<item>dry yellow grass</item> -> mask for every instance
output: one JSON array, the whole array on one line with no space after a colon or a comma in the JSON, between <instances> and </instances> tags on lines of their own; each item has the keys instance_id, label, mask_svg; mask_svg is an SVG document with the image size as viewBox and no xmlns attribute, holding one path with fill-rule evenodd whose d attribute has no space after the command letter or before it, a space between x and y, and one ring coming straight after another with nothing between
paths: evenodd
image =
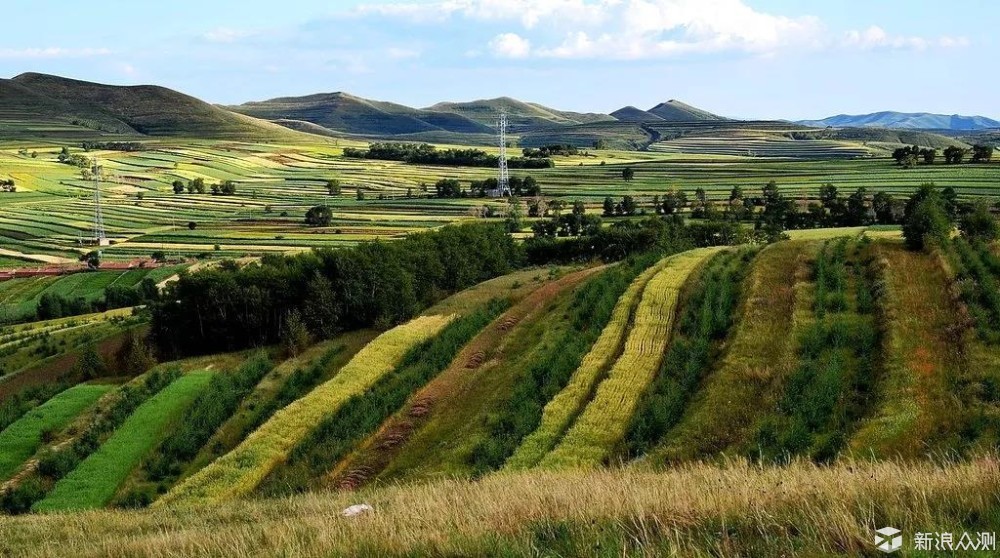
<instances>
[{"instance_id":1,"label":"dry yellow grass","mask_svg":"<svg viewBox=\"0 0 1000 558\"><path fill-rule=\"evenodd\" d=\"M1000 485L1000 464L995 457L952 465L851 462L822 467L800 462L784 467L757 467L738 460L724 465L690 464L662 473L628 470L601 470L554 473L536 471L495 476L476 482L454 480L353 493L312 494L283 500L234 502L211 508L186 510L104 511L0 519L0 555L48 557L238 557L261 556L536 556L540 555L661 556L842 556L875 555L872 530L890 525L904 530L909 541L915 531L955 530L978 514L982 523L994 519ZM345 518L340 510L360 502L368 502L375 510L359 517Z\"/></svg>"},{"instance_id":2,"label":"dry yellow grass","mask_svg":"<svg viewBox=\"0 0 1000 558\"><path fill-rule=\"evenodd\" d=\"M352 396L361 393L394 368L410 348L432 337L453 319L454 315L422 316L381 335L363 349L330 380L278 412L232 451L217 460L175 487L160 500L156 505L187 505L212 504L249 494L324 417L334 412Z\"/></svg>"},{"instance_id":3,"label":"dry yellow grass","mask_svg":"<svg viewBox=\"0 0 1000 558\"><path fill-rule=\"evenodd\" d=\"M704 248L689 251L670 257L648 282L638 305L621 355L608 373L608 377L600 383L594 396L556 447L541 460L542 467L592 467L600 465L622 438L641 397L658 370L668 344L681 289L688 278L697 267L722 249Z\"/></svg>"}]
</instances>

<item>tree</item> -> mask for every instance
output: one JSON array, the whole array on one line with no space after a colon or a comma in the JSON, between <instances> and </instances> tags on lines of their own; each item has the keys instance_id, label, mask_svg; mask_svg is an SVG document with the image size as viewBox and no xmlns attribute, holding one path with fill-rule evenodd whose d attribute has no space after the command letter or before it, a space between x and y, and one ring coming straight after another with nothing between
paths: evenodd
<instances>
[{"instance_id":1,"label":"tree","mask_svg":"<svg viewBox=\"0 0 1000 558\"><path fill-rule=\"evenodd\" d=\"M604 199L603 204L603 215L606 217L613 217L615 214L615 203L613 199L609 196Z\"/></svg>"},{"instance_id":2,"label":"tree","mask_svg":"<svg viewBox=\"0 0 1000 558\"><path fill-rule=\"evenodd\" d=\"M978 144L973 146L972 151L972 163L988 163L992 158L995 149L989 145L984 145Z\"/></svg>"},{"instance_id":3,"label":"tree","mask_svg":"<svg viewBox=\"0 0 1000 558\"><path fill-rule=\"evenodd\" d=\"M624 196L622 202L621 201L622 214L630 216L635 215L637 208L635 200L632 196Z\"/></svg>"},{"instance_id":4,"label":"tree","mask_svg":"<svg viewBox=\"0 0 1000 558\"><path fill-rule=\"evenodd\" d=\"M866 225L871 224L868 214L868 208L866 205L866 199L867 193L865 187L859 187L855 192L848 197L846 212L847 224L850 226Z\"/></svg>"},{"instance_id":5,"label":"tree","mask_svg":"<svg viewBox=\"0 0 1000 558\"><path fill-rule=\"evenodd\" d=\"M363 201L365 200L365 196L364 192L361 188L357 188L356 193L356 197L357 201Z\"/></svg>"},{"instance_id":6,"label":"tree","mask_svg":"<svg viewBox=\"0 0 1000 558\"><path fill-rule=\"evenodd\" d=\"M875 213L876 219L879 224L894 224L895 220L893 213L894 198L891 195L883 191L879 191L874 194L872 202L872 207Z\"/></svg>"},{"instance_id":7,"label":"tree","mask_svg":"<svg viewBox=\"0 0 1000 558\"><path fill-rule=\"evenodd\" d=\"M108 374L107 366L97 350L96 344L90 343L85 348L75 366L75 370L83 379L88 380L105 376Z\"/></svg>"},{"instance_id":8,"label":"tree","mask_svg":"<svg viewBox=\"0 0 1000 558\"><path fill-rule=\"evenodd\" d=\"M164 251L154 251L151 256L151 259L155 262L163 262L167 260L166 255Z\"/></svg>"},{"instance_id":9,"label":"tree","mask_svg":"<svg viewBox=\"0 0 1000 558\"><path fill-rule=\"evenodd\" d=\"M316 227L325 227L329 226L333 219L332 210L327 206L315 206L307 211L305 218L306 224Z\"/></svg>"},{"instance_id":10,"label":"tree","mask_svg":"<svg viewBox=\"0 0 1000 558\"><path fill-rule=\"evenodd\" d=\"M292 357L297 356L308 347L311 342L311 336L299 311L293 309L287 313L282 328L280 338L282 346L287 354Z\"/></svg>"},{"instance_id":11,"label":"tree","mask_svg":"<svg viewBox=\"0 0 1000 558\"><path fill-rule=\"evenodd\" d=\"M185 184L180 180L175 180L172 184L174 194L182 194L185 189Z\"/></svg>"},{"instance_id":12,"label":"tree","mask_svg":"<svg viewBox=\"0 0 1000 558\"><path fill-rule=\"evenodd\" d=\"M572 215L581 216L586 214L586 207L584 202L580 200L574 200L572 207Z\"/></svg>"},{"instance_id":13,"label":"tree","mask_svg":"<svg viewBox=\"0 0 1000 558\"><path fill-rule=\"evenodd\" d=\"M634 179L635 173L634 169L630 167L625 167L622 172L622 177L625 182L630 182Z\"/></svg>"},{"instance_id":14,"label":"tree","mask_svg":"<svg viewBox=\"0 0 1000 558\"><path fill-rule=\"evenodd\" d=\"M943 154L944 154L946 164L961 164L967 154L967 150L957 146L950 146L944 150Z\"/></svg>"},{"instance_id":15,"label":"tree","mask_svg":"<svg viewBox=\"0 0 1000 558\"><path fill-rule=\"evenodd\" d=\"M144 338L134 330L129 330L126 334L123 342L115 355L115 359L118 365L118 369L130 376L135 376L143 373L155 366L156 361L151 349Z\"/></svg>"},{"instance_id":16,"label":"tree","mask_svg":"<svg viewBox=\"0 0 1000 558\"><path fill-rule=\"evenodd\" d=\"M192 221L187 224L187 228L190 230L195 230L197 227L197 223L193 221Z\"/></svg>"},{"instance_id":17,"label":"tree","mask_svg":"<svg viewBox=\"0 0 1000 558\"><path fill-rule=\"evenodd\" d=\"M532 197L536 197L541 195L542 191L540 186L535 178L531 176L526 176L521 185L521 193L515 192L517 194Z\"/></svg>"},{"instance_id":18,"label":"tree","mask_svg":"<svg viewBox=\"0 0 1000 558\"><path fill-rule=\"evenodd\" d=\"M935 163L938 153L937 149L931 148L926 149L921 149L920 154L926 164L930 165Z\"/></svg>"},{"instance_id":19,"label":"tree","mask_svg":"<svg viewBox=\"0 0 1000 558\"><path fill-rule=\"evenodd\" d=\"M952 230L952 223L945 208L941 194L930 185L924 185L907 201L903 225L903 235L906 246L912 250L922 250L930 242L936 242L947 238Z\"/></svg>"},{"instance_id":20,"label":"tree","mask_svg":"<svg viewBox=\"0 0 1000 558\"><path fill-rule=\"evenodd\" d=\"M342 188L340 180L336 179L331 179L326 182L326 187L329 195L334 196L340 196Z\"/></svg>"},{"instance_id":21,"label":"tree","mask_svg":"<svg viewBox=\"0 0 1000 558\"><path fill-rule=\"evenodd\" d=\"M307 284L303 315L306 325L313 334L322 339L329 339L338 333L341 321L340 306L338 302L334 286L330 280L317 271Z\"/></svg>"},{"instance_id":22,"label":"tree","mask_svg":"<svg viewBox=\"0 0 1000 558\"><path fill-rule=\"evenodd\" d=\"M90 269L98 269L101 264L101 255L100 251L92 251L88 253L83 255L80 259L86 263Z\"/></svg>"},{"instance_id":23,"label":"tree","mask_svg":"<svg viewBox=\"0 0 1000 558\"><path fill-rule=\"evenodd\" d=\"M511 198L508 202L508 206L507 217L505 221L505 227L507 231L513 233L520 232L524 226L523 221L524 213L521 202L518 198Z\"/></svg>"},{"instance_id":24,"label":"tree","mask_svg":"<svg viewBox=\"0 0 1000 558\"><path fill-rule=\"evenodd\" d=\"M963 215L959 223L959 229L964 237L968 238L971 241L978 241L989 243L994 241L1000 238L1000 225L990 209L990 204L985 200L978 200L973 206L971 211Z\"/></svg>"},{"instance_id":25,"label":"tree","mask_svg":"<svg viewBox=\"0 0 1000 558\"><path fill-rule=\"evenodd\" d=\"M455 179L440 179L435 185L436 195L440 198L456 198L462 196L462 190L460 182Z\"/></svg>"}]
</instances>

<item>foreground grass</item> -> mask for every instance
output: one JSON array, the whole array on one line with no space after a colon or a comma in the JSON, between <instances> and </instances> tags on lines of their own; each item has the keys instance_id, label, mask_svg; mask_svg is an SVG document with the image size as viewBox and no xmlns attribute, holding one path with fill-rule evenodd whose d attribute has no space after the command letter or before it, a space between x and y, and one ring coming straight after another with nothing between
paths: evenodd
<instances>
[{"instance_id":1,"label":"foreground grass","mask_svg":"<svg viewBox=\"0 0 1000 558\"><path fill-rule=\"evenodd\" d=\"M872 530L889 525L904 530L904 555L910 555L915 531L990 531L999 514L1000 462L993 456L956 464L849 462L823 468L799 461L783 467L761 467L734 460L721 466L690 464L662 473L627 470L534 472L500 475L473 482L453 480L353 493L312 494L288 499L233 502L220 506L184 510L158 509L137 512L103 511L0 519L0 554L27 556L162 556L665 556L875 556ZM345 518L340 513L346 506L367 501L375 510L359 517Z\"/></svg>"},{"instance_id":2,"label":"foreground grass","mask_svg":"<svg viewBox=\"0 0 1000 558\"><path fill-rule=\"evenodd\" d=\"M102 446L65 477L58 482L48 496L33 507L34 511L49 511L100 507L108 503L118 488L141 461L170 431L171 424L179 419L212 378L211 372L194 372L180 377L141 405Z\"/></svg>"},{"instance_id":3,"label":"foreground grass","mask_svg":"<svg viewBox=\"0 0 1000 558\"><path fill-rule=\"evenodd\" d=\"M433 337L453 319L454 315L420 317L384 333L363 349L329 381L278 412L231 452L227 454L171 490L159 503L184 503L188 504L218 502L244 495L254 490L271 471L288 457L289 452L314 429L323 418L336 411L354 395L362 393L393 369L411 348Z\"/></svg>"},{"instance_id":4,"label":"foreground grass","mask_svg":"<svg viewBox=\"0 0 1000 558\"><path fill-rule=\"evenodd\" d=\"M71 388L57 395L39 407L30 411L16 422L0 433L0 480L6 479L18 469L44 442L47 434L52 433L64 427L81 412L95 403L101 397L112 389L114 385L80 385Z\"/></svg>"}]
</instances>

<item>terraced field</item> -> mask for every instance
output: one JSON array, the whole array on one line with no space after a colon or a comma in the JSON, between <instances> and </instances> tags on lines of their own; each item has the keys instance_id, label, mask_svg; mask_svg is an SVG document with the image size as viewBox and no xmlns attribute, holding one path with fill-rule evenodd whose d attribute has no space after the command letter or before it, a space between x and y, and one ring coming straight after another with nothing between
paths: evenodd
<instances>
[{"instance_id":1,"label":"terraced field","mask_svg":"<svg viewBox=\"0 0 1000 558\"><path fill-rule=\"evenodd\" d=\"M435 181L453 177L465 183L494 176L493 169L422 166L392 161L368 161L341 157L344 148L364 145L341 139L335 144L293 145L161 140L147 140L148 150L136 152L93 151L85 155L97 157L106 170L104 221L114 244L103 251L106 258L124 260L163 251L171 256L234 257L326 247L348 246L373 238L393 238L403 234L473 217L478 207L496 203L477 199L432 199ZM996 196L1000 165L938 165L901 169L885 158L856 158L868 149L832 140L797 141L769 135L761 139L739 137L737 141L695 135L657 143L652 151L596 151L580 156L555 158L555 168L513 173L537 177L546 195L566 201L584 200L595 212L605 196L633 195L641 205L669 190L704 188L712 199L724 199L737 184L752 193L772 179L793 198L814 198L820 185L832 183L846 193L860 187L903 195L925 182L954 187L961 196ZM91 248L80 242L91 235L93 183L82 180L75 168L55 162L61 143L40 142L28 146L38 158L18 154L23 144L0 145L0 172L18 181L18 192L4 196L0 211L0 246L8 256L74 259ZM172 182L203 178L208 186L230 179L238 185L235 196L173 192ZM315 205L330 205L334 217L329 227L309 228L302 223L305 212ZM844 156L809 159L811 144L816 149ZM340 180L341 193L330 196L325 183L332 179ZM626 184L621 178L624 167L635 169L635 179Z\"/></svg>"}]
</instances>

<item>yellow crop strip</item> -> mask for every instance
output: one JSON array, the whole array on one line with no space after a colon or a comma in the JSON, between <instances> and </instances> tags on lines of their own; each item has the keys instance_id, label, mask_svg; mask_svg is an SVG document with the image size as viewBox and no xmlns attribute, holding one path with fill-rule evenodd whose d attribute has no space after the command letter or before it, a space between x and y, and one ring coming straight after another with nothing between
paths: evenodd
<instances>
[{"instance_id":1,"label":"yellow crop strip","mask_svg":"<svg viewBox=\"0 0 1000 558\"><path fill-rule=\"evenodd\" d=\"M269 473L286 458L291 450L325 417L339 409L351 396L362 393L387 374L391 372L411 348L433 337L453 319L453 315L420 317L382 334L364 348L330 380L278 412L233 450L174 488L158 501L156 505L207 505L236 498L252 492Z\"/></svg>"},{"instance_id":2,"label":"yellow crop strip","mask_svg":"<svg viewBox=\"0 0 1000 558\"><path fill-rule=\"evenodd\" d=\"M622 354L611 368L606 379L600 383L593 398L557 446L541 460L542 467L598 467L622 438L642 395L657 373L669 341L681 288L692 273L700 264L722 249L705 247L669 257L665 265L651 278L642 293Z\"/></svg>"},{"instance_id":3,"label":"yellow crop strip","mask_svg":"<svg viewBox=\"0 0 1000 558\"><path fill-rule=\"evenodd\" d=\"M555 446L561 436L586 403L601 375L612 364L627 333L632 314L646 286L654 276L670 263L671 258L664 258L635 278L614 308L611 319L566 385L545 407L538 429L525 438L506 464L506 468L515 470L533 467Z\"/></svg>"}]
</instances>

